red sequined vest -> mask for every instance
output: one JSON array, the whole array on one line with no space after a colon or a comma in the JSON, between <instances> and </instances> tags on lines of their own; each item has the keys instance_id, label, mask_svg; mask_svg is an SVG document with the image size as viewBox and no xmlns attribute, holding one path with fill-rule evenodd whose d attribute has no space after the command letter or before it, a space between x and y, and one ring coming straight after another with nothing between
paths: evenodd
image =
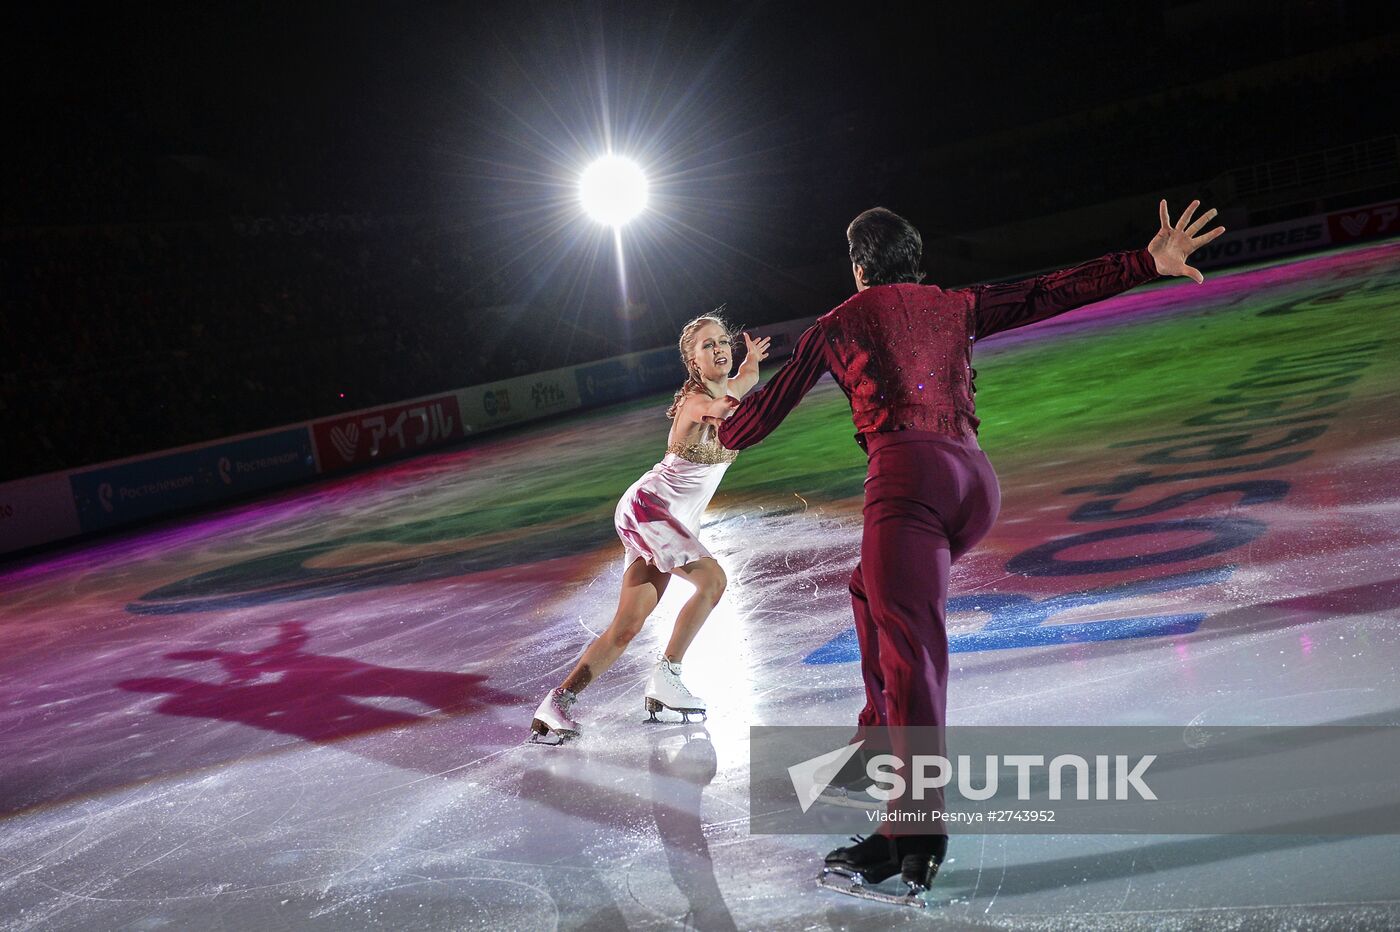
<instances>
[{"instance_id":1,"label":"red sequined vest","mask_svg":"<svg viewBox=\"0 0 1400 932\"><path fill-rule=\"evenodd\" d=\"M818 320L826 339L828 362L833 376L850 400L857 433L909 430L929 431L961 439L974 439L979 424L973 400L971 352L974 332L974 295L967 291L948 292L936 286L898 284L875 286L857 294Z\"/></svg>"}]
</instances>

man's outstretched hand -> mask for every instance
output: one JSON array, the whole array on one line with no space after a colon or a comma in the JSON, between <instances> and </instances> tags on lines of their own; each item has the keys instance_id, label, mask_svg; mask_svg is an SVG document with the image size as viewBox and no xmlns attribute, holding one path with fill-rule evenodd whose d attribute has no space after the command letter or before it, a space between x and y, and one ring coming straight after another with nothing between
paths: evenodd
<instances>
[{"instance_id":1,"label":"man's outstretched hand","mask_svg":"<svg viewBox=\"0 0 1400 932\"><path fill-rule=\"evenodd\" d=\"M701 419L702 423L717 429L739 405L739 400L731 395L727 395L706 403L702 409L703 413Z\"/></svg>"},{"instance_id":2,"label":"man's outstretched hand","mask_svg":"<svg viewBox=\"0 0 1400 932\"><path fill-rule=\"evenodd\" d=\"M1200 204L1200 200L1192 200L1175 226L1171 224L1166 200L1162 199L1159 205L1161 227L1147 247L1155 262L1157 273L1167 276L1187 276L1199 284L1203 282L1203 276L1200 271L1186 264L1187 257L1225 232L1225 228L1221 225L1203 235L1197 236L1197 232L1218 213L1214 208L1207 211L1192 223L1192 217Z\"/></svg>"}]
</instances>

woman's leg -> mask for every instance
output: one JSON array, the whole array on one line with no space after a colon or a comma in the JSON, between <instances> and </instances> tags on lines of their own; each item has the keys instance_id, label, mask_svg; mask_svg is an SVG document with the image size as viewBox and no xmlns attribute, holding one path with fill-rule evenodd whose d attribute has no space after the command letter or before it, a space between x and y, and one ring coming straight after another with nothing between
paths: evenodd
<instances>
[{"instance_id":1,"label":"woman's leg","mask_svg":"<svg viewBox=\"0 0 1400 932\"><path fill-rule=\"evenodd\" d=\"M695 591L679 613L664 654L666 659L674 663L680 663L687 649L722 596L727 584L727 578L721 566L713 558L704 558L675 569L673 573L695 586Z\"/></svg>"},{"instance_id":2,"label":"woman's leg","mask_svg":"<svg viewBox=\"0 0 1400 932\"><path fill-rule=\"evenodd\" d=\"M574 669L562 684L562 688L578 694L597 676L602 674L618 659L641 628L649 614L654 610L667 586L670 576L638 557L625 571L617 610L608 628L588 645Z\"/></svg>"}]
</instances>

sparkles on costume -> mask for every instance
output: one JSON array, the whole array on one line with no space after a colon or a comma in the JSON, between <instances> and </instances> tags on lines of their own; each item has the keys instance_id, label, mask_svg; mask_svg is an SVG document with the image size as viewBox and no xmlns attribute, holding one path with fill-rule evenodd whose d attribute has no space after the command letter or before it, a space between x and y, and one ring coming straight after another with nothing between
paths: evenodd
<instances>
[{"instance_id":1,"label":"sparkles on costume","mask_svg":"<svg viewBox=\"0 0 1400 932\"><path fill-rule=\"evenodd\" d=\"M946 604L950 566L989 532L1001 504L997 477L977 442L972 360L972 343L993 334L1038 322L1114 295L1158 277L1151 254L1145 249L1109 254L1076 267L1017 282L948 290L921 284L875 285L859 293L820 319L799 338L792 357L763 388L744 399L719 429L720 444L735 451L756 444L775 428L825 372L829 372L850 400L857 441L868 455L861 556L849 583L867 699L858 721L862 727L946 726L947 639ZM908 750L897 731L892 735L895 754L907 762Z\"/></svg>"},{"instance_id":2,"label":"sparkles on costume","mask_svg":"<svg viewBox=\"0 0 1400 932\"><path fill-rule=\"evenodd\" d=\"M664 458L625 492L615 510L615 528L625 548L625 569L639 557L666 573L696 560L713 556L697 537L703 514L727 469L739 454L720 446L713 427L703 426L697 440L689 443L676 442L670 445Z\"/></svg>"}]
</instances>

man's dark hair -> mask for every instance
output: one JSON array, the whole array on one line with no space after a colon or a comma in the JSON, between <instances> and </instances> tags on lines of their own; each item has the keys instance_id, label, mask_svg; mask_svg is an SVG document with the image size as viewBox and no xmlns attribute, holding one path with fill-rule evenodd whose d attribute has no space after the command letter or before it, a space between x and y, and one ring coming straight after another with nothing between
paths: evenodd
<instances>
[{"instance_id":1,"label":"man's dark hair","mask_svg":"<svg viewBox=\"0 0 1400 932\"><path fill-rule=\"evenodd\" d=\"M865 284L870 286L900 283L917 283L923 281L924 273L919 270L922 253L922 241L918 230L906 220L884 207L876 207L861 213L850 224L847 231L850 258L852 263L863 268Z\"/></svg>"}]
</instances>

